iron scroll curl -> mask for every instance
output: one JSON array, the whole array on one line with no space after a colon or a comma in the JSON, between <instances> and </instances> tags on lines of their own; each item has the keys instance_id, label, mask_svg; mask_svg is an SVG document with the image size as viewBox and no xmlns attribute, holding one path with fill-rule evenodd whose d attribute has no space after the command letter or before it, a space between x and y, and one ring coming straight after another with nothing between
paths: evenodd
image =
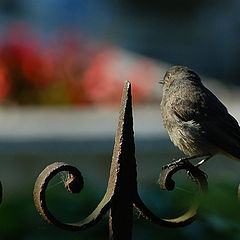
<instances>
[{"instance_id":1,"label":"iron scroll curl","mask_svg":"<svg viewBox=\"0 0 240 240\"><path fill-rule=\"evenodd\" d=\"M160 175L158 182L161 188L161 189L170 191L174 190L175 183L172 179L173 175L179 171L183 169L190 173L193 178L197 186L197 190L196 195L201 195L206 193L208 189L208 185L207 181L206 174L198 168L193 165L189 162L185 162L180 165L173 165L167 168L163 169ZM153 212L148 209L142 201L138 194L136 197L134 204L140 213L148 220L152 222L163 226L170 227L182 227L192 223L196 219L199 206L199 202L195 201L184 214L176 218L168 219L162 219L156 216Z\"/></svg>"},{"instance_id":2,"label":"iron scroll curl","mask_svg":"<svg viewBox=\"0 0 240 240\"><path fill-rule=\"evenodd\" d=\"M80 193L83 187L84 183L82 175L80 171L76 168L66 163L62 162L55 162L44 169L36 180L34 190L34 199L35 205L38 211L43 218L50 223L62 229L73 231L78 231L86 229L90 227L99 221L103 215L107 212L109 208L109 204L111 200L111 194L106 193L102 200L93 212L89 216L82 220L76 223L68 223L62 222L55 217L51 212L48 207L46 201L46 192L49 182L59 173L65 171L69 172L70 176L71 176L69 180L65 183L65 187L69 192L74 193Z\"/></svg>"}]
</instances>

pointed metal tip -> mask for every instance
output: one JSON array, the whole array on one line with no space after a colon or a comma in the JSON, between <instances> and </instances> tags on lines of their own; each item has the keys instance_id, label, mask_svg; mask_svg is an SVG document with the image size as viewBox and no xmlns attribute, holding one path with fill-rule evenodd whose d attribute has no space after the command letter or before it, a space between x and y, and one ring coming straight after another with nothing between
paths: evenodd
<instances>
[{"instance_id":1,"label":"pointed metal tip","mask_svg":"<svg viewBox=\"0 0 240 240\"><path fill-rule=\"evenodd\" d=\"M127 87L131 86L131 85L130 81L126 80L125 82L125 86L129 86Z\"/></svg>"}]
</instances>

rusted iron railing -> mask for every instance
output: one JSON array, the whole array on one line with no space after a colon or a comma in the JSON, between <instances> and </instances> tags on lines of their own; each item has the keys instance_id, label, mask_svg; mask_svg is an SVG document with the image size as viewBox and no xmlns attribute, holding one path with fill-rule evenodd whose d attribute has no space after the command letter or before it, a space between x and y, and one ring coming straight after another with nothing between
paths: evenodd
<instances>
[{"instance_id":1,"label":"rusted iron railing","mask_svg":"<svg viewBox=\"0 0 240 240\"><path fill-rule=\"evenodd\" d=\"M105 195L96 208L88 217L81 221L76 223L67 223L59 221L51 212L47 206L45 195L48 184L53 177L60 172L64 171L68 171L71 177L65 185L68 191L75 193L79 193L83 187L84 182L81 172L76 168L64 162L56 162L46 167L39 176L36 181L34 189L34 199L36 207L42 217L50 223L60 228L71 231L79 231L91 227L101 219L103 215L110 211L109 222L109 229L110 239L122 239L127 240L132 238L133 207L134 207L148 220L159 225L169 227L178 227L187 225L194 221L197 214L198 204L194 203L185 214L177 218L171 219L162 219L156 216L143 202L138 193L134 138L132 108L131 85L127 80L123 92L120 113L116 134L112 160L108 185ZM207 190L207 181L204 173L196 167L187 162L184 164L167 168L162 171L159 178L159 183L161 188L167 190L173 190L174 186L173 175L180 170L184 169L190 172L198 187L198 192L201 194Z\"/></svg>"}]
</instances>

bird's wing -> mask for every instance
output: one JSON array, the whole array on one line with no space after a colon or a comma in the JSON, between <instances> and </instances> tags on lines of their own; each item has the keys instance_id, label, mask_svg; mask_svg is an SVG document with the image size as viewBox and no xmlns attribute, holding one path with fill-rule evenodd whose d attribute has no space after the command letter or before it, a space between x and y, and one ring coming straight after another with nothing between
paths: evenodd
<instances>
[{"instance_id":1,"label":"bird's wing","mask_svg":"<svg viewBox=\"0 0 240 240\"><path fill-rule=\"evenodd\" d=\"M202 122L201 125L205 132L206 139L216 145L218 148L223 150L223 152L227 153L240 160L240 128L237 122L229 113L226 114L222 116L218 116L215 121L210 121Z\"/></svg>"},{"instance_id":2,"label":"bird's wing","mask_svg":"<svg viewBox=\"0 0 240 240\"><path fill-rule=\"evenodd\" d=\"M208 90L198 95L198 97L194 96L194 101L192 101L191 94L189 98L182 98L174 103L172 103L172 108L177 117L186 122L189 121L193 121L200 124L203 133L208 141L211 142L219 148L235 157L240 159L240 128L238 123L234 117L229 114L226 108L213 93Z\"/></svg>"}]
</instances>

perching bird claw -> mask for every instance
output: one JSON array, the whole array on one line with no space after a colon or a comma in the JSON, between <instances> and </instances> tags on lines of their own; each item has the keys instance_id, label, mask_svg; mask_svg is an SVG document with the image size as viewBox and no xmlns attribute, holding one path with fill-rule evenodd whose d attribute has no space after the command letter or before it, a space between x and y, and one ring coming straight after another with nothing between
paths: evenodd
<instances>
[{"instance_id":1,"label":"perching bird claw","mask_svg":"<svg viewBox=\"0 0 240 240\"><path fill-rule=\"evenodd\" d=\"M192 164L188 161L180 161L178 162L176 161L174 162L164 166L164 168L160 174L158 182L159 183L161 188L165 190L173 190L175 185L175 183L172 179L172 176L177 172L184 169L185 170L190 173L191 179L195 182L204 186L207 188L206 174L197 167Z\"/></svg>"},{"instance_id":2,"label":"perching bird claw","mask_svg":"<svg viewBox=\"0 0 240 240\"><path fill-rule=\"evenodd\" d=\"M187 160L185 162L183 158L182 158L175 160L174 158L173 161L170 163L163 166L162 165L162 170L171 168L173 166L177 167L183 165Z\"/></svg>"}]
</instances>

